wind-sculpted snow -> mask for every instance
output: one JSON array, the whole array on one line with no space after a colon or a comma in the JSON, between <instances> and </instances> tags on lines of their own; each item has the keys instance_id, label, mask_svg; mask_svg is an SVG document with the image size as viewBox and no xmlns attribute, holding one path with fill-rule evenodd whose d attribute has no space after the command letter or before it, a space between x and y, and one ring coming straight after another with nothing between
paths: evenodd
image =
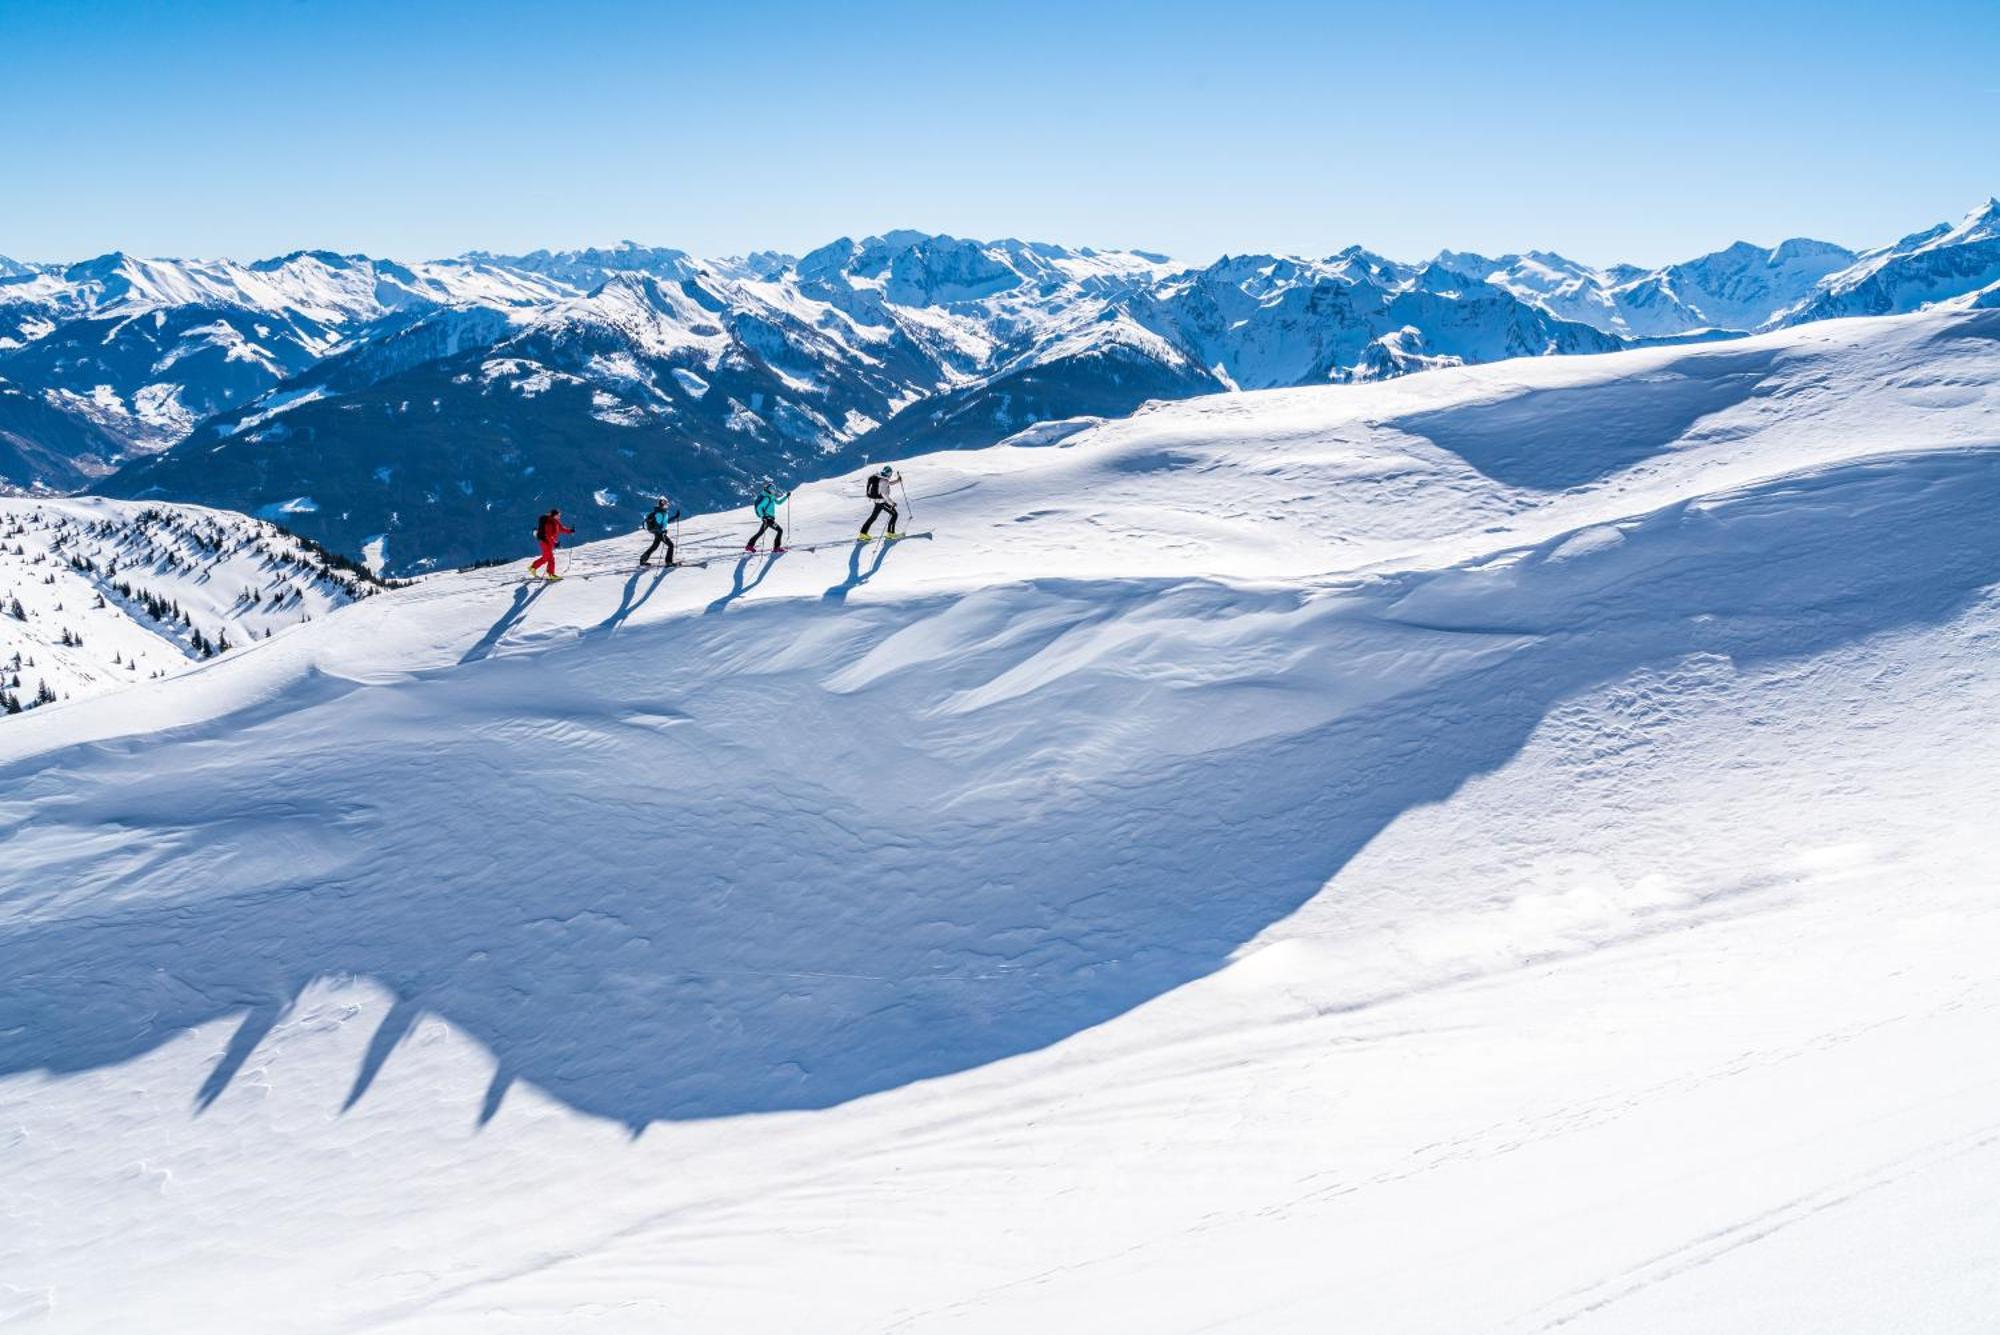
<instances>
[{"instance_id":1,"label":"wind-sculpted snow","mask_svg":"<svg viewBox=\"0 0 2000 1335\"><path fill-rule=\"evenodd\" d=\"M746 556L742 511L690 520L681 570L634 569L635 536L577 548L562 583L522 585L517 568L444 575L374 597L169 682L33 712L0 733L0 1135L15 1152L0 1298L81 1329L213 1326L254 1291L277 1329L563 1330L616 1307L631 1328L1012 1329L1092 1312L1144 1329L1538 1330L1739 1328L1777 1294L1828 1330L1883 1324L1899 1290L1825 1268L1907 1214L1936 1220L1928 1329L1975 1331L1984 1314L1959 1270L1984 1253L1991 1118L1991 844L1967 819L1992 803L1992 745L1973 723L1999 698L2000 341L1990 312L1814 326L1735 344L1469 367L1362 387L1216 397L907 466L916 537L885 546L837 541L863 510L855 475L799 490L794 551ZM94 1288L88 1218L133 1249L127 1280Z\"/></svg>"},{"instance_id":2,"label":"wind-sculpted snow","mask_svg":"<svg viewBox=\"0 0 2000 1335\"><path fill-rule=\"evenodd\" d=\"M1698 422L1769 391L1769 375L1779 355L1775 349L1748 351L1726 349L1692 354L1635 382L1533 390L1513 397L1413 414L1393 422L1394 426L1449 450L1483 473L1509 485L1544 490L1564 490L1601 480L1682 443Z\"/></svg>"},{"instance_id":3,"label":"wind-sculpted snow","mask_svg":"<svg viewBox=\"0 0 2000 1335\"><path fill-rule=\"evenodd\" d=\"M294 708L249 722L228 717L155 744L75 751L7 774L19 810L37 815L6 835L15 865L39 868L0 967L28 983L29 1011L10 1016L9 1067L71 1069L125 1059L180 1030L245 1011L236 1061L314 979L376 978L403 999L392 1026L435 1012L493 1049L498 1085L525 1079L575 1107L627 1123L827 1105L1047 1045L1215 969L1240 945L1308 899L1388 822L1506 761L1555 704L1597 684L1711 653L1747 666L1949 617L2000 575L2000 453L1974 451L1838 467L1440 569L1380 576L1360 585L1260 589L1181 579L1023 580L975 592L853 604L836 576L817 599L734 608L727 593L702 617L635 626L628 610L683 573L633 572L609 615L531 653L496 652L572 589L493 589L494 629L456 666L366 688L317 679ZM1629 385L1526 396L1450 429L1407 417L1449 449L1504 436L1551 460L1574 412L1631 424L1678 402L1657 436L1736 401L1776 354L1701 353ZM113 925L64 921L114 881L127 908ZM1597 475L1629 461L1608 437L1609 455L1572 442ZM1501 480L1548 490L1592 479L1538 474ZM866 559L911 568L928 554L895 546ZM838 559L784 557L839 577ZM148 829L141 851L117 827ZM201 1098L227 1086L226 1061Z\"/></svg>"}]
</instances>

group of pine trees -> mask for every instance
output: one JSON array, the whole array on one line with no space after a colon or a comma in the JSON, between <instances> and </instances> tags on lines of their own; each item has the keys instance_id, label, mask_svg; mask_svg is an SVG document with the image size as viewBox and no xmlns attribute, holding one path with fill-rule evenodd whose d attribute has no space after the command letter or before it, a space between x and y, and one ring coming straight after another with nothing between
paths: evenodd
<instances>
[{"instance_id":1,"label":"group of pine trees","mask_svg":"<svg viewBox=\"0 0 2000 1335\"><path fill-rule=\"evenodd\" d=\"M0 669L0 715L18 714L31 707L55 702L58 696L46 680L38 678L34 696L23 702L23 669L35 666L32 658L25 658L16 650L9 664Z\"/></svg>"},{"instance_id":2,"label":"group of pine trees","mask_svg":"<svg viewBox=\"0 0 2000 1335\"><path fill-rule=\"evenodd\" d=\"M64 568L98 586L91 610L106 609L112 596L126 614L151 621L166 637L180 641L192 655L206 660L235 648L225 625L211 632L198 626L176 597L149 588L144 577L205 583L226 561L251 562L269 581L239 591L232 616L284 614L309 621L308 592L319 590L335 602L357 600L392 586L359 564L304 537L264 521L156 506L120 510L96 518L39 506L0 515L0 554L21 558L25 565L51 567L39 582L52 587ZM12 669L0 673L0 714L12 714L62 697L46 677L35 678L32 688L22 684L22 655L16 652ZM0 615L24 623L47 616L50 608L32 614L16 593L0 600ZM84 633L65 622L59 625L54 643L69 650L84 647ZM113 665L136 671L140 664L120 651ZM32 537L39 547L31 553L25 543Z\"/></svg>"}]
</instances>

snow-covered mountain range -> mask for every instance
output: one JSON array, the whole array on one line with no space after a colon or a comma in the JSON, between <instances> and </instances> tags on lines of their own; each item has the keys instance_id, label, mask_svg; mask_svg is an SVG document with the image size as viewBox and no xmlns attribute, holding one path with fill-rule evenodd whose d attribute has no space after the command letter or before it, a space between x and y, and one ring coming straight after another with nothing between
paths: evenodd
<instances>
[{"instance_id":1,"label":"snow-covered mountain range","mask_svg":"<svg viewBox=\"0 0 2000 1335\"><path fill-rule=\"evenodd\" d=\"M1651 271L1623 265L1600 271L1543 251L1492 259L1449 251L1437 262L1475 274L1551 312L1609 332L1633 338L1678 337L1709 331L1752 331L1778 324L1783 313L1858 259L1855 253L1830 243L1794 238L1769 249L1741 242L1714 253Z\"/></svg>"},{"instance_id":2,"label":"snow-covered mountain range","mask_svg":"<svg viewBox=\"0 0 2000 1335\"><path fill-rule=\"evenodd\" d=\"M443 573L367 598L169 677L9 718L0 733L0 1322L57 1335L205 1332L1324 1332L1412 1335L1981 1332L1992 1329L2000 1170L2000 826L2000 310L1949 310L1798 325L1736 341L1513 360L1355 385L1206 395L1097 424L904 461L921 537L637 571L630 537L580 548L563 583L523 585L517 569ZM842 539L861 510L852 471L798 490L799 537ZM688 518L689 548L720 553L749 528L742 510Z\"/></svg>"},{"instance_id":3,"label":"snow-covered mountain range","mask_svg":"<svg viewBox=\"0 0 2000 1335\"><path fill-rule=\"evenodd\" d=\"M338 350L365 344L395 332L399 313L440 308L519 310L555 300L563 290L526 273L468 260L408 265L324 252L299 252L259 262L152 260L115 253L64 267L29 268L16 263L0 285L0 377L72 418L98 428L130 454L142 454L178 443L203 418L248 402ZM32 473L10 477L17 487L56 488L77 478ZM81 457L75 471L87 480L106 466L98 457ZM29 430L0 414L0 440Z\"/></svg>"},{"instance_id":4,"label":"snow-covered mountain range","mask_svg":"<svg viewBox=\"0 0 2000 1335\"><path fill-rule=\"evenodd\" d=\"M714 262L648 246L460 258L413 265L309 251L251 264L143 260L117 254L61 268L10 264L0 282L0 486L194 501L275 516L350 556L372 545L387 570L423 570L516 549L524 515L560 503L589 535L628 528L635 503L664 490L690 509L730 504L758 477L811 478L910 450L987 445L1040 421L1126 414L1145 402L1214 392L1368 380L1523 355L1609 351L1643 340L1721 337L1832 316L1994 300L1997 202L1962 220L1862 255L1810 240L1736 247L1659 269L1593 269L1544 252L1488 258L1457 251L1409 265L1354 248L1323 259L1236 255L1193 270L1154 255L902 232L834 243L801 257L765 253Z\"/></svg>"}]
</instances>

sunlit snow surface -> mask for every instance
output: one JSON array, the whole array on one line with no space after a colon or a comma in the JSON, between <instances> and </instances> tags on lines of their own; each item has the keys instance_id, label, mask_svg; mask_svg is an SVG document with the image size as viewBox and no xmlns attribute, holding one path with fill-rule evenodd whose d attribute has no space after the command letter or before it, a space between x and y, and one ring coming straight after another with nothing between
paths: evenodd
<instances>
[{"instance_id":1,"label":"sunlit snow surface","mask_svg":"<svg viewBox=\"0 0 2000 1335\"><path fill-rule=\"evenodd\" d=\"M57 1331L1244 1330L1443 1332L1985 1331L2000 1299L2000 1098L1995 709L2000 706L2000 312L1827 323L1734 344L1446 370L1377 385L1214 397L993 450L907 460L909 541L741 557L745 513L688 520L683 546L705 569L633 570L642 537L577 549L563 584L522 585L521 566L427 579L165 681L0 722L0 1316ZM842 539L867 511L856 476L799 490L792 540Z\"/></svg>"}]
</instances>

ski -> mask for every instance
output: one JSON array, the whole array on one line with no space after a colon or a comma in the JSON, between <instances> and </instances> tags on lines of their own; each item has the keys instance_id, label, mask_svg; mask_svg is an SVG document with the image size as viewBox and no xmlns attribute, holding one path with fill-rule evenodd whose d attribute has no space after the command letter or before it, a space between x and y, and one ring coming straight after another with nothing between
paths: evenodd
<instances>
[{"instance_id":1,"label":"ski","mask_svg":"<svg viewBox=\"0 0 2000 1335\"><path fill-rule=\"evenodd\" d=\"M590 566L552 577L537 573L498 582L504 584L546 584L573 580L586 581L617 576L631 576L647 570L700 569L729 560L741 560L855 547L872 542L887 542L911 539L933 539L935 531L925 530L891 535L879 535L793 544L775 553L765 548L753 552L739 551L718 553L700 559L659 564L604 566Z\"/></svg>"}]
</instances>

